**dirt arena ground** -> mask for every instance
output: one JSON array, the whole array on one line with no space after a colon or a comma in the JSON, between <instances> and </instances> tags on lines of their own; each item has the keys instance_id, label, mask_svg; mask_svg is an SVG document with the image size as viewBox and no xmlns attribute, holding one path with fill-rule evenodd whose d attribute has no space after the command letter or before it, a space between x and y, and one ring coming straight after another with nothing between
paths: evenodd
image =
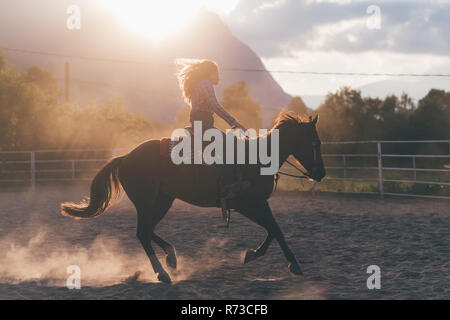
<instances>
[{"instance_id":1,"label":"dirt arena ground","mask_svg":"<svg viewBox=\"0 0 450 320\"><path fill-rule=\"evenodd\" d=\"M157 232L176 247L178 256L178 270L170 272L174 284L168 285L157 282L142 248L135 236L136 215L134 208L126 197L96 220L76 221L58 214L61 201L77 201L88 194L86 187L39 187L35 193L20 191L0 191L0 299L450 299L449 257L450 247L450 202L413 199L385 199L357 196L277 192L270 200L271 207L288 243L300 262L305 276L295 276L289 273L285 259L275 240L265 256L246 265L241 264L243 251L258 246L265 236L264 230L238 214L233 214L230 230L223 228L219 209L202 209L177 201L157 228ZM67 269L71 265L79 265L81 272L81 290L66 289ZM365 271L370 264L381 268L381 290L368 290L366 284L369 275ZM161 258L164 254L157 248Z\"/></svg>"}]
</instances>

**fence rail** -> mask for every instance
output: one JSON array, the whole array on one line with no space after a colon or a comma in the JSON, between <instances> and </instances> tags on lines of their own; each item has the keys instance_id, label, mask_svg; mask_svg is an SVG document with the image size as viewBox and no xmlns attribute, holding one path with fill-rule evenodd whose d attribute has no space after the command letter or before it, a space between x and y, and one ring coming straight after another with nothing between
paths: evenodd
<instances>
[{"instance_id":1,"label":"fence rail","mask_svg":"<svg viewBox=\"0 0 450 320\"><path fill-rule=\"evenodd\" d=\"M378 193L382 199L384 195L444 199L450 199L450 196L428 195L405 193L385 192L385 182L396 183L422 184L446 186L450 186L450 176L448 181L426 181L417 179L417 173L425 172L426 173L450 173L450 165L448 164L448 168L418 168L416 165L416 159L450 159L450 140L415 140L413 141L355 141L333 142L324 142L323 145L361 145L363 144L376 146L376 153L323 153L324 160L328 158L341 158L343 166L326 166L327 169L343 170L343 178L325 178L329 180L348 181L366 181L377 182L378 186ZM448 154L405 154L383 153L383 145L394 145L396 144L443 144L447 146ZM347 176L348 170L372 170L377 172L377 178L351 178ZM372 158L377 160L377 166L347 166L348 160L353 158ZM383 159L411 159L412 163L412 167L396 167L383 165ZM385 177L385 171L409 172L413 174L413 179L394 179Z\"/></svg>"},{"instance_id":2,"label":"fence rail","mask_svg":"<svg viewBox=\"0 0 450 320\"><path fill-rule=\"evenodd\" d=\"M324 146L331 145L335 146L364 145L371 145L376 147L376 152L372 153L322 153L325 162L329 159L341 159L343 165L326 165L326 170L342 170L343 177L326 177L325 180L336 181L349 181L374 182L378 184L378 193L382 199L384 195L446 199L450 199L450 196L413 194L407 193L385 192L385 182L390 183L426 184L431 185L450 186L450 181L417 180L417 173L450 173L450 165L441 168L417 167L417 159L450 159L450 140L418 140L416 141L360 141L322 142ZM63 181L90 180L92 176L80 176L80 174L94 173L104 161L128 150L121 148L119 149L79 149L57 150L15 151L0 152L0 183L7 183L28 182L34 191L38 182L45 181ZM406 144L432 144L446 144L448 148L448 154L405 154L383 153L383 145ZM66 159L62 158L42 159L43 155L52 155L78 153L104 153L103 157L97 156L90 158ZM411 159L412 167L396 167L383 165L383 159ZM384 173L392 171L413 173L413 179L395 178L386 178ZM375 171L376 177L349 177L349 172L359 170ZM351 160L357 158L376 160L376 165L367 166L361 165L348 165ZM6 165L21 165L26 167L14 170L4 170ZM40 174L68 174L64 177L39 177ZM66 165L66 168L41 168L42 165L58 165ZM23 174L23 178L2 178L2 175ZM94 164L100 164L91 168L82 168L80 164ZM14 158L14 155L22 159L3 160L3 158Z\"/></svg>"}]
</instances>

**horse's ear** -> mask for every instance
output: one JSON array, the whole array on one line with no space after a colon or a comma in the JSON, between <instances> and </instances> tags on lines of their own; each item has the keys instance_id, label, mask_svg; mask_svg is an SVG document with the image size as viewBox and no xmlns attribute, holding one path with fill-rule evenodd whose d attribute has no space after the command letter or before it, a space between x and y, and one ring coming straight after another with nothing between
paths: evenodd
<instances>
[{"instance_id":1,"label":"horse's ear","mask_svg":"<svg viewBox=\"0 0 450 320\"><path fill-rule=\"evenodd\" d=\"M316 125L318 121L319 115L318 114L313 118L315 119L312 119L313 124ZM311 117L310 118L311 120Z\"/></svg>"}]
</instances>

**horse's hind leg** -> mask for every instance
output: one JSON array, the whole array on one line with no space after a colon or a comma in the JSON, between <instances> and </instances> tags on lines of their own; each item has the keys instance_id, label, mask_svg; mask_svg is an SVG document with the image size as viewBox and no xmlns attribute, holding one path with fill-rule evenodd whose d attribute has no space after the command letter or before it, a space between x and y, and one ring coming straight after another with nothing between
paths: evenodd
<instances>
[{"instance_id":1,"label":"horse's hind leg","mask_svg":"<svg viewBox=\"0 0 450 320\"><path fill-rule=\"evenodd\" d=\"M152 238L152 240L158 244L164 251L166 254L166 264L170 267L174 269L176 269L177 265L176 251L173 245L163 239L155 233L153 233Z\"/></svg>"},{"instance_id":2,"label":"horse's hind leg","mask_svg":"<svg viewBox=\"0 0 450 320\"><path fill-rule=\"evenodd\" d=\"M159 192L159 182L143 181L133 181L133 183L127 183L125 179L120 180L126 193L135 206L137 211L137 237L140 241L150 261L154 271L157 275L159 280L166 283L170 283L171 281L170 277L164 269L155 254L151 241L156 224L161 220L161 215L153 208L158 198Z\"/></svg>"},{"instance_id":3,"label":"horse's hind leg","mask_svg":"<svg viewBox=\"0 0 450 320\"><path fill-rule=\"evenodd\" d=\"M157 275L158 279L159 280L166 283L170 283L171 281L170 277L164 269L158 259L155 253L151 243L152 238L155 226L160 221L155 219L152 215L152 205L148 204L139 204L135 207L137 207L138 216L137 231L137 237L140 241L152 265L154 271Z\"/></svg>"},{"instance_id":4,"label":"horse's hind leg","mask_svg":"<svg viewBox=\"0 0 450 320\"><path fill-rule=\"evenodd\" d=\"M174 200L172 196L167 195L163 193L159 193L156 200L155 204L153 208L153 218L156 225L166 214L170 208ZM166 254L166 263L170 268L176 269L177 264L176 253L175 249L173 245L163 239L153 231L151 238L155 243L163 249Z\"/></svg>"}]
</instances>

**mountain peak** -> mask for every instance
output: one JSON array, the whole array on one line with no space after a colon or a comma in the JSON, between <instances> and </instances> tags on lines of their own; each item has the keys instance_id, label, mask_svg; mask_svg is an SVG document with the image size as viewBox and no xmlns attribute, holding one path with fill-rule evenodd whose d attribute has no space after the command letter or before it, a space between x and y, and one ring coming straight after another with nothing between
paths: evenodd
<instances>
[{"instance_id":1,"label":"mountain peak","mask_svg":"<svg viewBox=\"0 0 450 320\"><path fill-rule=\"evenodd\" d=\"M64 62L69 61L71 70L71 99L78 104L84 104L94 101L103 101L115 95L120 95L131 110L146 115L150 120L173 121L184 104L175 75L173 61L177 58L205 58L215 60L220 67L265 68L261 60L249 47L234 36L218 15L203 9L199 11L181 32L167 39L160 45L153 44L142 36L127 29L118 20L114 20L110 13L95 6L87 6L81 8L88 20L79 32L69 32L63 24L60 31L54 32L61 21L52 15L45 16L45 8L41 8L41 18L47 22L36 31L35 25L40 23L34 20L24 26L20 20L9 20L6 27L1 19L7 12L0 12L0 38L5 40L1 45L36 51L61 53L73 56L97 57L112 59L141 61L149 65L108 62L70 58L62 59L54 56L18 54L5 52L7 59L23 69L35 65L53 72L56 78L64 79ZM220 98L225 87L244 80L248 85L252 99L262 106L264 119L269 119L273 114L289 104L291 97L287 95L269 73L235 72L223 70L221 74L221 82L215 91ZM36 16L35 7L21 6L20 10L29 10L28 14ZM47 38L46 28L53 35ZM103 22L110 21L109 25Z\"/></svg>"}]
</instances>

